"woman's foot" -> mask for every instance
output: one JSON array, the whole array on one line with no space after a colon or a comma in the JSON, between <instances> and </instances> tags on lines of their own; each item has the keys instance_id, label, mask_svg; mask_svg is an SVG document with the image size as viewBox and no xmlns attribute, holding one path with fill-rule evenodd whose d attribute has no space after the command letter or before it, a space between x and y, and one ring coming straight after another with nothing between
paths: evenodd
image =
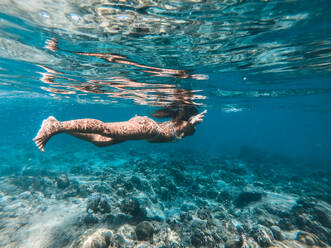
<instances>
[{"instance_id":1,"label":"woman's foot","mask_svg":"<svg viewBox=\"0 0 331 248\"><path fill-rule=\"evenodd\" d=\"M58 130L59 126L59 122L55 117L51 116L50 116L42 122L42 125L37 135L33 140L41 152L44 152L44 148L47 142L51 136L55 134Z\"/></svg>"}]
</instances>

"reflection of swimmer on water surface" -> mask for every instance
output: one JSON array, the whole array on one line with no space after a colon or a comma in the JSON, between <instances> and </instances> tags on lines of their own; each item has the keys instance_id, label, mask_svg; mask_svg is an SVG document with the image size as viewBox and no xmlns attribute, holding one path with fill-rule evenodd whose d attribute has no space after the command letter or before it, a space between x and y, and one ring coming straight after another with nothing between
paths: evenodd
<instances>
[{"instance_id":1,"label":"reflection of swimmer on water surface","mask_svg":"<svg viewBox=\"0 0 331 248\"><path fill-rule=\"evenodd\" d=\"M194 100L201 100L207 98L204 96L196 93L201 91L177 88L179 86L174 84L148 83L139 82L129 78L123 77L109 77L102 80L97 80L91 79L84 82L80 82L69 75L49 68L42 65L38 65L42 68L47 71L39 73L43 76L39 79L44 83L49 85L49 87L41 86L42 89L53 94L69 95L76 94L82 94L89 93L107 95L108 97L122 99L128 99L133 100L136 104L157 106L162 107L172 105L180 100L180 105L202 105Z\"/></svg>"},{"instance_id":2,"label":"reflection of swimmer on water surface","mask_svg":"<svg viewBox=\"0 0 331 248\"><path fill-rule=\"evenodd\" d=\"M62 133L66 133L76 137L90 142L97 146L107 146L120 143L129 140L146 140L150 142L160 143L161 142L170 142L193 134L195 130L195 126L203 121L206 110L199 114L196 108L192 106L184 106L176 110L164 109L156 111L152 114L153 117L162 118L171 118L171 120L164 122L157 122L146 116L136 116L127 121L106 123L95 119L80 119L60 122L52 116L43 121L42 125L36 137L33 139L40 150L43 151L46 144L49 139L56 134Z\"/></svg>"},{"instance_id":3,"label":"reflection of swimmer on water surface","mask_svg":"<svg viewBox=\"0 0 331 248\"><path fill-rule=\"evenodd\" d=\"M115 63L129 65L145 69L144 72L147 72L154 76L171 77L186 79L187 78L191 78L199 80L205 80L208 78L207 75L199 74L189 74L187 70L179 70L162 68L144 65L136 62L131 61L126 57L121 55L108 53L95 53L79 52L75 52L63 50L58 48L58 44L57 39L53 38L54 39L47 40L45 48L46 48L54 52L58 50L73 53L79 55L89 56L94 57L100 58L112 63Z\"/></svg>"}]
</instances>

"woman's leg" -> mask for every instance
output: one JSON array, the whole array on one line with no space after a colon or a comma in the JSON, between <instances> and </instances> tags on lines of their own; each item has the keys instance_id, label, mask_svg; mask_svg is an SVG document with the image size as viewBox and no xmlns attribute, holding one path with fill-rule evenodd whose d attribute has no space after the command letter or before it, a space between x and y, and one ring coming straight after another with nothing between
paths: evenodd
<instances>
[{"instance_id":1,"label":"woman's leg","mask_svg":"<svg viewBox=\"0 0 331 248\"><path fill-rule=\"evenodd\" d=\"M119 141L132 140L145 139L149 139L155 137L158 133L157 125L154 121L147 117L143 117L137 116L132 118L128 121L123 122L105 123L99 120L93 119L81 119L61 122L57 120L52 116L47 119L43 121L42 125L36 137L33 139L40 150L44 152L44 147L51 136L62 132L71 133L77 133L98 134L107 137L112 138Z\"/></svg>"},{"instance_id":2,"label":"woman's leg","mask_svg":"<svg viewBox=\"0 0 331 248\"><path fill-rule=\"evenodd\" d=\"M97 134L93 134L74 132L65 132L68 134L78 138L92 143L96 146L101 147L108 146L124 142L124 141L117 140L107 137Z\"/></svg>"}]
</instances>

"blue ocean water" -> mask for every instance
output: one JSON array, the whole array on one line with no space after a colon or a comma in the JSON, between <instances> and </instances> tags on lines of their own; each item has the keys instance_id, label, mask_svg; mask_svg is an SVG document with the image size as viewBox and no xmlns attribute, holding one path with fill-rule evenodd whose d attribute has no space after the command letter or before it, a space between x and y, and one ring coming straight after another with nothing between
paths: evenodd
<instances>
[{"instance_id":1,"label":"blue ocean water","mask_svg":"<svg viewBox=\"0 0 331 248\"><path fill-rule=\"evenodd\" d=\"M0 247L287 247L326 247L331 245L331 52L331 4L328 0L310 1L304 0L282 1L239 0L139 1L112 1L90 0L76 1L1 0L0 6L0 126L3 131L0 140ZM40 128L42 120L52 115L61 121L84 118L93 118L108 122L126 121L135 115L150 116L156 110L169 107L173 104L193 105L200 111L208 111L202 123L197 126L195 133L176 142L162 143L149 143L145 141L129 141L112 146L100 147L64 134L54 135L47 144L44 153L39 151L32 140Z\"/></svg>"}]
</instances>

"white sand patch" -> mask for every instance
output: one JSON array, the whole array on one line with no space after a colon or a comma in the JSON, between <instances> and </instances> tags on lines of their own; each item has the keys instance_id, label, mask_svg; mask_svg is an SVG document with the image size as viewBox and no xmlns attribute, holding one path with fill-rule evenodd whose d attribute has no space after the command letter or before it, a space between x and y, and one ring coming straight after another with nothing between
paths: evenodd
<instances>
[{"instance_id":1,"label":"white sand patch","mask_svg":"<svg viewBox=\"0 0 331 248\"><path fill-rule=\"evenodd\" d=\"M63 230L72 224L70 221L74 219L81 213L82 209L77 205L66 202L56 201L52 205L48 207L47 211L39 215L34 215L31 219L31 224L21 233L20 238L21 242L20 247L25 248L32 248L49 247L50 243L54 242L54 234L53 230L56 228L61 228L63 225Z\"/></svg>"}]
</instances>

